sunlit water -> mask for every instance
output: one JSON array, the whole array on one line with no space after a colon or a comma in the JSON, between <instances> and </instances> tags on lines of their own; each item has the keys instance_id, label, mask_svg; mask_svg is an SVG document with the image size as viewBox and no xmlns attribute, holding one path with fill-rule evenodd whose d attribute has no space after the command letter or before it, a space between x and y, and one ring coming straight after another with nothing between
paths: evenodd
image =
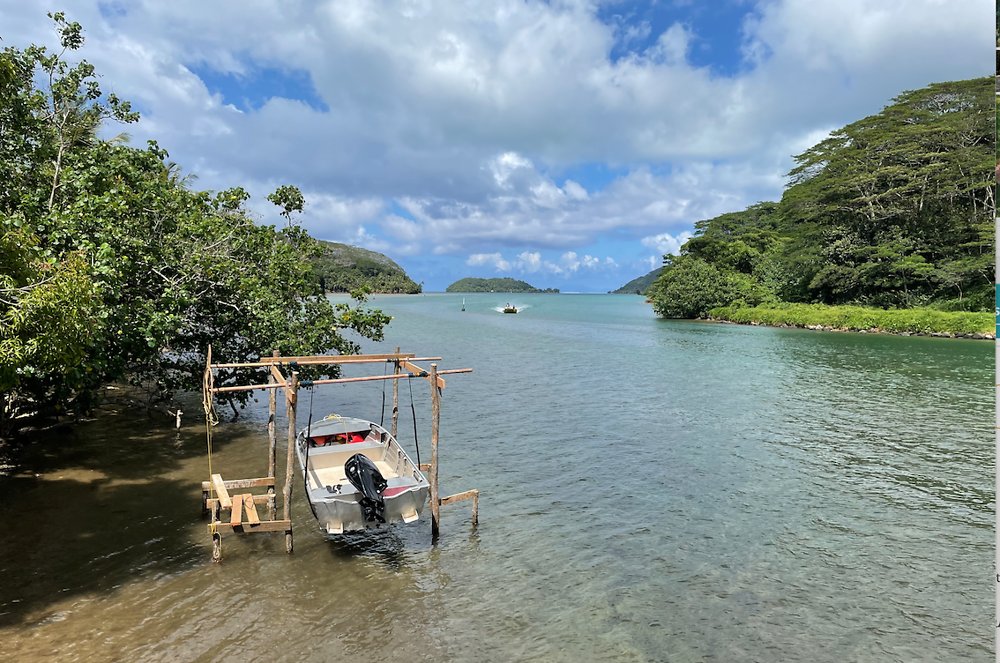
<instances>
[{"instance_id":1,"label":"sunlit water","mask_svg":"<svg viewBox=\"0 0 1000 663\"><path fill-rule=\"evenodd\" d=\"M295 553L286 556L281 535L226 536L223 564L213 565L200 507L200 481L209 475L199 397L189 398L180 434L162 419L124 413L44 435L0 477L0 630L5 660L265 661L899 661L990 660L992 650L993 346L990 342L831 333L658 320L643 299L629 295L478 295L377 296L372 303L395 316L383 344L365 343L366 352L402 350L443 358L440 368L474 368L471 374L448 376L441 416L442 494L478 488L482 496L479 529L472 530L469 501L443 507L442 536L433 546L427 519L362 536L328 540L319 532L297 483L294 497ZM266 474L265 396L250 412L214 430L213 470L233 479ZM299 421L333 412L380 420L383 386L377 381L302 392ZM429 384L401 382L400 439L414 456L411 387L422 457L430 454ZM509 300L519 314L498 313Z\"/></svg>"}]
</instances>

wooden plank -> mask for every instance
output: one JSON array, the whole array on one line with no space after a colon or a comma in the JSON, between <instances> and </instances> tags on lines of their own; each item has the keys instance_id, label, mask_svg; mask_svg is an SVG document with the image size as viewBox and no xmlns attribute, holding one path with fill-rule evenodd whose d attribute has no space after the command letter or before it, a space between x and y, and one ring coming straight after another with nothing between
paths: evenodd
<instances>
[{"instance_id":1,"label":"wooden plank","mask_svg":"<svg viewBox=\"0 0 1000 663\"><path fill-rule=\"evenodd\" d=\"M257 360L262 363L276 363L287 364L294 361L299 364L314 363L359 363L369 361L383 361L389 359L410 359L415 357L415 353L392 353L391 354L345 355L313 356L280 356L274 357L262 356Z\"/></svg>"},{"instance_id":2,"label":"wooden plank","mask_svg":"<svg viewBox=\"0 0 1000 663\"><path fill-rule=\"evenodd\" d=\"M403 361L401 366L405 369L419 376L423 375L424 379L431 381L430 373L427 370L420 367L407 361ZM440 389L445 389L445 383L444 378L436 377L437 385ZM436 364L432 364L432 368L436 368Z\"/></svg>"},{"instance_id":3,"label":"wooden plank","mask_svg":"<svg viewBox=\"0 0 1000 663\"><path fill-rule=\"evenodd\" d=\"M219 496L220 502L222 508L232 508L232 501L229 495L221 475L217 474L212 474L212 480L215 490Z\"/></svg>"},{"instance_id":4,"label":"wooden plank","mask_svg":"<svg viewBox=\"0 0 1000 663\"><path fill-rule=\"evenodd\" d=\"M317 380L313 381L311 385L336 384L366 381L388 380L409 379L412 375L408 374L377 376L369 376L361 377ZM260 384L258 385L241 385L225 387L218 387L211 389L212 393L224 393L237 391L258 390L264 390L282 388L282 385L274 384ZM474 370L470 368L468 369L452 369L439 371L438 375L465 373L470 373ZM440 388L444 388L444 380L439 377L438 380ZM421 372L425 371L416 367Z\"/></svg>"},{"instance_id":5,"label":"wooden plank","mask_svg":"<svg viewBox=\"0 0 1000 663\"><path fill-rule=\"evenodd\" d=\"M214 524L218 533L230 533L234 532L241 533L266 532L288 532L292 529L290 520L280 520L278 521L261 521L258 525L253 525L249 523L242 523L234 527L231 523L222 522ZM207 525L210 533L211 531L211 525Z\"/></svg>"},{"instance_id":6,"label":"wooden plank","mask_svg":"<svg viewBox=\"0 0 1000 663\"><path fill-rule=\"evenodd\" d=\"M226 489L241 489L272 486L276 483L274 477L265 477L261 478L244 479L232 480L227 480L222 483ZM203 491L208 491L211 484L207 481L202 482Z\"/></svg>"},{"instance_id":7,"label":"wooden plank","mask_svg":"<svg viewBox=\"0 0 1000 663\"><path fill-rule=\"evenodd\" d=\"M231 517L230 524L233 526L237 526L242 522L243 502L244 495L240 494L233 496L232 501Z\"/></svg>"},{"instance_id":8,"label":"wooden plank","mask_svg":"<svg viewBox=\"0 0 1000 663\"><path fill-rule=\"evenodd\" d=\"M246 494L241 496L246 513L248 523L251 525L255 525L261 522L254 505L254 500L252 495Z\"/></svg>"},{"instance_id":9,"label":"wooden plank","mask_svg":"<svg viewBox=\"0 0 1000 663\"><path fill-rule=\"evenodd\" d=\"M277 367L272 364L269 368L271 373L274 377L278 385L283 388L287 388L287 382L283 375Z\"/></svg>"},{"instance_id":10,"label":"wooden plank","mask_svg":"<svg viewBox=\"0 0 1000 663\"><path fill-rule=\"evenodd\" d=\"M431 466L430 463L420 463L418 467L420 471L429 471Z\"/></svg>"},{"instance_id":11,"label":"wooden plank","mask_svg":"<svg viewBox=\"0 0 1000 663\"><path fill-rule=\"evenodd\" d=\"M444 505L468 499L471 499L478 495L478 490L471 490L439 499L440 504Z\"/></svg>"},{"instance_id":12,"label":"wooden plank","mask_svg":"<svg viewBox=\"0 0 1000 663\"><path fill-rule=\"evenodd\" d=\"M267 504L271 499L270 495L264 494L266 495L250 495L255 505L258 504ZM219 501L214 498L206 500L206 505L209 509L213 508L211 507Z\"/></svg>"},{"instance_id":13,"label":"wooden plank","mask_svg":"<svg viewBox=\"0 0 1000 663\"><path fill-rule=\"evenodd\" d=\"M286 397L286 404L291 401L288 399L294 399L294 396L291 391L287 382L284 377L275 365L270 366L270 371L272 375L272 379L278 386L284 390Z\"/></svg>"}]
</instances>

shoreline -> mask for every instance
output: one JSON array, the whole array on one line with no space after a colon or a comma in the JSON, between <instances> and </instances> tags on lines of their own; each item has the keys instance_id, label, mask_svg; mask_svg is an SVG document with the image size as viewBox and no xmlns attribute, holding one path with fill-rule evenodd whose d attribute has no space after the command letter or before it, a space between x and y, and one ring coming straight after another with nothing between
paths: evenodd
<instances>
[{"instance_id":1,"label":"shoreline","mask_svg":"<svg viewBox=\"0 0 1000 663\"><path fill-rule=\"evenodd\" d=\"M960 338L974 340L986 340L995 341L995 334L988 332L954 333L950 332L919 332L886 330L878 328L855 329L844 327L839 328L825 325L800 325L783 323L779 324L770 324L757 321L741 322L720 318L695 318L694 321L708 322L726 324L792 329L800 329L813 331L892 335L910 337Z\"/></svg>"}]
</instances>

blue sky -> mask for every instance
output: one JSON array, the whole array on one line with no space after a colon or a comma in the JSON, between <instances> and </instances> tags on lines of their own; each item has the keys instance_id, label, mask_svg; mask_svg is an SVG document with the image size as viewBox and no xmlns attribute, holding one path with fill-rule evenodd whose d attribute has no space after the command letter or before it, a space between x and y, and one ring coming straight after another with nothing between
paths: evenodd
<instances>
[{"instance_id":1,"label":"blue sky","mask_svg":"<svg viewBox=\"0 0 1000 663\"><path fill-rule=\"evenodd\" d=\"M951 4L932 0L845 0L833 4L802 0L639 1L513 0L470 3L463 0L261 0L255 3L131 0L104 2L68 0L59 8L84 26L87 43L81 54L103 74L102 86L133 102L144 118L130 129L136 145L155 138L207 190L241 185L252 193L251 206L263 224L279 221L264 196L281 184L296 184L307 197L302 222L316 237L361 245L388 255L432 291L465 276L510 276L565 291L609 291L659 265L663 253L677 251L698 220L780 197L792 157L838 127L877 111L898 93L934 82L989 75L993 3L979 0ZM0 8L4 44L54 43L44 4L28 1Z\"/></svg>"}]
</instances>

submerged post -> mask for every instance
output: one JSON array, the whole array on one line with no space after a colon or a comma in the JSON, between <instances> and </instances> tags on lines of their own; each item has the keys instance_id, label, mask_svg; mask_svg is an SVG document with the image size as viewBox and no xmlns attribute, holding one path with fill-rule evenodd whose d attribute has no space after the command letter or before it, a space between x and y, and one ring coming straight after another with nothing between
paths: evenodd
<instances>
[{"instance_id":1,"label":"submerged post","mask_svg":"<svg viewBox=\"0 0 1000 663\"><path fill-rule=\"evenodd\" d=\"M437 536L439 531L440 511L440 506L438 482L438 449L440 406L440 390L437 383L437 365L432 362L430 370L430 380L432 396L432 426L431 449L430 488L432 523L432 536Z\"/></svg>"},{"instance_id":2,"label":"submerged post","mask_svg":"<svg viewBox=\"0 0 1000 663\"><path fill-rule=\"evenodd\" d=\"M399 380L393 379L393 405L392 414L391 433L393 438L396 438L397 433L398 411L398 390ZM398 357L394 362L394 375L398 375L401 369ZM397 356L400 352L400 347L396 346L396 352Z\"/></svg>"},{"instance_id":3,"label":"submerged post","mask_svg":"<svg viewBox=\"0 0 1000 663\"><path fill-rule=\"evenodd\" d=\"M289 380L289 393L286 397L286 409L288 417L288 443L286 473L283 495L284 500L283 509L283 520L290 521L290 506L292 490L293 466L294 447L295 447L297 397L298 381L298 372L291 372ZM286 533L286 552L291 553L293 549L292 533L290 528Z\"/></svg>"},{"instance_id":4,"label":"submerged post","mask_svg":"<svg viewBox=\"0 0 1000 663\"><path fill-rule=\"evenodd\" d=\"M275 424L276 408L276 389L269 389L269 416L267 429L268 429L269 450L268 461L268 478L274 478L276 469L276 428ZM267 488L269 516L271 520L275 519L276 506L275 501L275 488L273 483ZM269 375L269 384L274 384L276 380L273 375ZM273 354L276 358L279 354L276 349Z\"/></svg>"}]
</instances>

